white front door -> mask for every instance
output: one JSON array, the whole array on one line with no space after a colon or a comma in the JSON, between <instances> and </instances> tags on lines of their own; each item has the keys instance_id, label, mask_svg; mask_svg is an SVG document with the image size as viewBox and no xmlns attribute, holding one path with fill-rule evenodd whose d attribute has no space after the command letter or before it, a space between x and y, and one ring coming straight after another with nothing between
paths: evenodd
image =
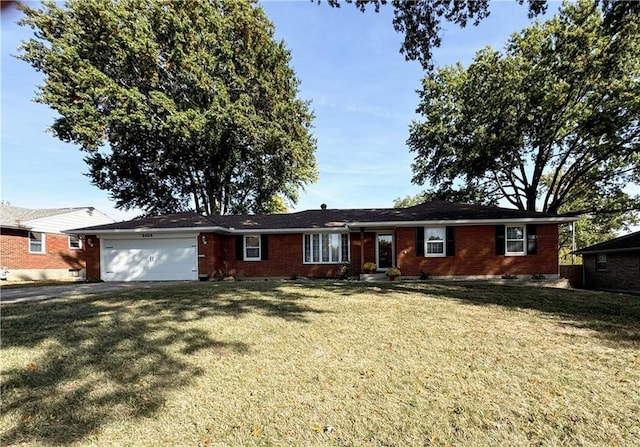
<instances>
[{"instance_id":1,"label":"white front door","mask_svg":"<svg viewBox=\"0 0 640 447\"><path fill-rule=\"evenodd\" d=\"M393 232L380 232L376 234L376 263L378 267L378 270L385 270L394 266Z\"/></svg>"},{"instance_id":2,"label":"white front door","mask_svg":"<svg viewBox=\"0 0 640 447\"><path fill-rule=\"evenodd\" d=\"M187 238L155 239L101 239L101 272L103 281L147 281L170 280L198 280L197 261L197 243L194 237Z\"/></svg>"}]
</instances>

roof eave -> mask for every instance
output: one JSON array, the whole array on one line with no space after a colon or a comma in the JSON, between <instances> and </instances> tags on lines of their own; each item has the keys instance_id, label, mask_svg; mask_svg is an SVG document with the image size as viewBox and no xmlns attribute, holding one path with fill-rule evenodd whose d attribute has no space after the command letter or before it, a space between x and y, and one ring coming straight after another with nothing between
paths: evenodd
<instances>
[{"instance_id":1,"label":"roof eave","mask_svg":"<svg viewBox=\"0 0 640 447\"><path fill-rule=\"evenodd\" d=\"M356 230L362 228L391 227L408 227L438 225L490 225L512 223L525 223L549 224L570 223L579 219L575 217L560 217L528 218L479 219L424 220L410 221L350 222L329 227L323 226L268 229L270 228L242 228L215 226L158 228L146 227L128 229L99 229L83 228L62 231L66 234L83 234L110 235L154 232L161 233L184 232L216 232L224 234L251 234L255 233L266 234L275 234L321 232L335 232Z\"/></svg>"},{"instance_id":2,"label":"roof eave","mask_svg":"<svg viewBox=\"0 0 640 447\"><path fill-rule=\"evenodd\" d=\"M34 227L23 225L18 225L4 224L0 224L0 228L8 229L21 230L27 231L32 229Z\"/></svg>"},{"instance_id":3,"label":"roof eave","mask_svg":"<svg viewBox=\"0 0 640 447\"><path fill-rule=\"evenodd\" d=\"M558 216L556 217L539 217L488 219L450 219L428 220L405 221L369 222L350 222L346 225L351 228L393 227L409 227L435 225L489 225L494 224L517 223L557 224L562 223L569 223L577 221L577 217Z\"/></svg>"},{"instance_id":4,"label":"roof eave","mask_svg":"<svg viewBox=\"0 0 640 447\"><path fill-rule=\"evenodd\" d=\"M629 253L640 251L640 247L632 247L628 248L611 249L589 250L578 250L572 253L580 255L591 254L599 254L616 253L620 253L631 252Z\"/></svg>"},{"instance_id":5,"label":"roof eave","mask_svg":"<svg viewBox=\"0 0 640 447\"><path fill-rule=\"evenodd\" d=\"M205 227L186 227L164 228L157 228L149 227L126 229L91 229L90 227L63 231L66 234L73 234L84 235L89 234L98 236L105 235L112 235L138 233L147 233L151 232L160 233L179 233L191 232L195 233L206 232L217 232L225 234L230 234L233 232L228 228L217 226L209 226Z\"/></svg>"},{"instance_id":6,"label":"roof eave","mask_svg":"<svg viewBox=\"0 0 640 447\"><path fill-rule=\"evenodd\" d=\"M229 229L231 234L280 234L303 233L320 233L343 232L348 232L350 229L345 225L340 226L328 227L285 228L277 229L243 229L231 228Z\"/></svg>"}]
</instances>

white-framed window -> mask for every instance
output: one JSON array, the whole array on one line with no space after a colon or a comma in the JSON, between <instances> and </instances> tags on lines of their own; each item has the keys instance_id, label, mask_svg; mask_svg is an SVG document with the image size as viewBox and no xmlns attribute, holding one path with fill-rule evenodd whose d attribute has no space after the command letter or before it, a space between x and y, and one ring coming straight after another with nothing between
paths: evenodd
<instances>
[{"instance_id":1,"label":"white-framed window","mask_svg":"<svg viewBox=\"0 0 640 447\"><path fill-rule=\"evenodd\" d=\"M526 255L526 235L525 226L521 225L507 225L505 228L505 255Z\"/></svg>"},{"instance_id":2,"label":"white-framed window","mask_svg":"<svg viewBox=\"0 0 640 447\"><path fill-rule=\"evenodd\" d=\"M446 227L425 227L425 256L429 257L430 256L436 257L441 256L446 256Z\"/></svg>"},{"instance_id":3,"label":"white-framed window","mask_svg":"<svg viewBox=\"0 0 640 447\"><path fill-rule=\"evenodd\" d=\"M607 271L607 255L602 253L596 255L596 263L595 268L596 266L596 271Z\"/></svg>"},{"instance_id":4,"label":"white-framed window","mask_svg":"<svg viewBox=\"0 0 640 447\"><path fill-rule=\"evenodd\" d=\"M29 232L29 253L45 253L45 247L46 237L45 233L33 232Z\"/></svg>"},{"instance_id":5,"label":"white-framed window","mask_svg":"<svg viewBox=\"0 0 640 447\"><path fill-rule=\"evenodd\" d=\"M68 238L68 245L69 249L81 249L81 241L79 235L69 235Z\"/></svg>"},{"instance_id":6,"label":"white-framed window","mask_svg":"<svg viewBox=\"0 0 640 447\"><path fill-rule=\"evenodd\" d=\"M348 262L350 258L349 247L349 234L341 233L316 233L312 234L303 234L303 243L304 263L337 263Z\"/></svg>"},{"instance_id":7,"label":"white-framed window","mask_svg":"<svg viewBox=\"0 0 640 447\"><path fill-rule=\"evenodd\" d=\"M261 260L261 239L260 235L245 235L244 238L244 261L257 261Z\"/></svg>"}]
</instances>

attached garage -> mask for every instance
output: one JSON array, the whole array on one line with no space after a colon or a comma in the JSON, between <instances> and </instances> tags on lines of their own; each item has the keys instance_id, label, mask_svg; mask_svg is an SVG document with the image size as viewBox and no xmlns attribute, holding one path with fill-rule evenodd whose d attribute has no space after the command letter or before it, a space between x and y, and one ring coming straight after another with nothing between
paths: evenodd
<instances>
[{"instance_id":1,"label":"attached garage","mask_svg":"<svg viewBox=\"0 0 640 447\"><path fill-rule=\"evenodd\" d=\"M142 238L138 236L134 239L110 239L104 238L100 240L101 262L101 278L105 281L151 281L174 280L198 280L198 265L197 240L195 236L162 238Z\"/></svg>"}]
</instances>

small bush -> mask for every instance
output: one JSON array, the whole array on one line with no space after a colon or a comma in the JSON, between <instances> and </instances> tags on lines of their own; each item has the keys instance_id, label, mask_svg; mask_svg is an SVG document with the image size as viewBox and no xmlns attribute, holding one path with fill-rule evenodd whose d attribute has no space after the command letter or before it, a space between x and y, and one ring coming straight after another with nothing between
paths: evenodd
<instances>
[{"instance_id":1,"label":"small bush","mask_svg":"<svg viewBox=\"0 0 640 447\"><path fill-rule=\"evenodd\" d=\"M362 270L365 271L373 271L377 270L377 266L375 263L371 262L367 262L362 266Z\"/></svg>"},{"instance_id":2,"label":"small bush","mask_svg":"<svg viewBox=\"0 0 640 447\"><path fill-rule=\"evenodd\" d=\"M396 268L388 268L385 273L387 277L396 277L401 276L401 272L400 269Z\"/></svg>"},{"instance_id":3,"label":"small bush","mask_svg":"<svg viewBox=\"0 0 640 447\"><path fill-rule=\"evenodd\" d=\"M336 277L339 279L350 279L356 276L357 276L356 273L352 267L350 263L343 263L337 270Z\"/></svg>"}]
</instances>

